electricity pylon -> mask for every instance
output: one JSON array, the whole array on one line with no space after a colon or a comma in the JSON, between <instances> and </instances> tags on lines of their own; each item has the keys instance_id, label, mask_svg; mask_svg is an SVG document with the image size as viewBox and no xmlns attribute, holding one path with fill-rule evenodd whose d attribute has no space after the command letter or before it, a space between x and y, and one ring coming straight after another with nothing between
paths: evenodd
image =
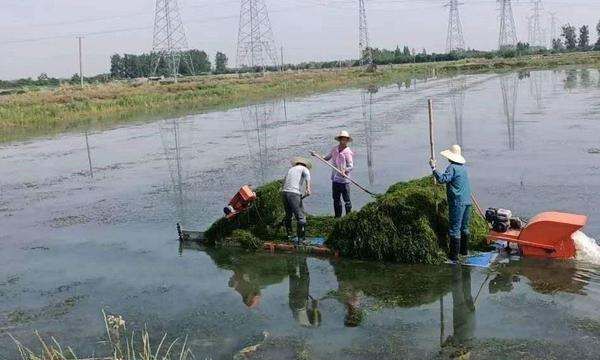
<instances>
[{"instance_id":1,"label":"electricity pylon","mask_svg":"<svg viewBox=\"0 0 600 360\"><path fill-rule=\"evenodd\" d=\"M531 33L530 46L538 48L545 48L546 43L544 38L545 36L545 32L542 26L541 19L541 15L542 9L541 0L532 0L534 6L532 10L531 21Z\"/></svg>"},{"instance_id":2,"label":"electricity pylon","mask_svg":"<svg viewBox=\"0 0 600 360\"><path fill-rule=\"evenodd\" d=\"M154 54L152 73L155 76L158 68L162 60L166 63L169 74L177 80L182 53L188 50L188 46L184 28L179 11L178 0L156 0L155 16L152 53ZM193 64L190 54L186 53L183 57L190 73L194 74Z\"/></svg>"},{"instance_id":3,"label":"electricity pylon","mask_svg":"<svg viewBox=\"0 0 600 360\"><path fill-rule=\"evenodd\" d=\"M268 66L277 67L277 56L273 33L266 5L264 0L241 0L238 35L236 64L238 69L243 67L260 68L263 70Z\"/></svg>"},{"instance_id":4,"label":"electricity pylon","mask_svg":"<svg viewBox=\"0 0 600 360\"><path fill-rule=\"evenodd\" d=\"M373 103L373 94L378 92L378 87L370 87L365 91L361 91L361 100L363 121L365 125L365 140L367 159L367 165L369 182L370 186L374 184L375 176L374 177L373 148L373 109L372 111ZM367 98L367 92L368 94L368 101Z\"/></svg>"},{"instance_id":5,"label":"electricity pylon","mask_svg":"<svg viewBox=\"0 0 600 360\"><path fill-rule=\"evenodd\" d=\"M549 13L550 17L550 26L551 38L549 44L550 47L552 47L554 40L557 39L557 17L555 12L551 12Z\"/></svg>"},{"instance_id":6,"label":"electricity pylon","mask_svg":"<svg viewBox=\"0 0 600 360\"><path fill-rule=\"evenodd\" d=\"M516 29L512 7L511 0L497 0L500 4L499 34L499 38L498 47L500 51L507 48L515 48L517 44L517 40Z\"/></svg>"},{"instance_id":7,"label":"electricity pylon","mask_svg":"<svg viewBox=\"0 0 600 360\"><path fill-rule=\"evenodd\" d=\"M373 65L373 55L372 50L369 43L369 39L367 22L366 11L364 0L359 0L359 60L361 65Z\"/></svg>"},{"instance_id":8,"label":"electricity pylon","mask_svg":"<svg viewBox=\"0 0 600 360\"><path fill-rule=\"evenodd\" d=\"M459 13L459 5L458 0L449 0L445 6L449 8L449 18L447 35L446 48L447 52L458 51L464 51L466 48L462 30L462 26Z\"/></svg>"}]
</instances>

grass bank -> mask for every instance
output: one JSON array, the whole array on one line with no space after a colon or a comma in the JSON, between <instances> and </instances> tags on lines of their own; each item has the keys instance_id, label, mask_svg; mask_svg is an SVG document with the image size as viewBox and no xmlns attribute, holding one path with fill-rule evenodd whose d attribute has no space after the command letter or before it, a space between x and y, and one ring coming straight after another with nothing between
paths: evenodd
<instances>
[{"instance_id":1,"label":"grass bank","mask_svg":"<svg viewBox=\"0 0 600 360\"><path fill-rule=\"evenodd\" d=\"M50 90L33 91L0 97L0 141L9 141L84 129L103 127L135 120L150 119L168 115L179 115L232 107L283 96L297 96L347 87L365 86L370 84L404 80L412 77L529 68L548 68L567 65L600 65L600 52L586 52L530 56L508 59L468 59L452 62L425 63L384 66L373 72L367 72L359 68L335 70L313 70L297 72L268 73L263 76L246 74L240 77L236 75L210 76L187 78L172 84L149 83L133 85L126 82L116 82L100 85L88 85L82 89L75 86L63 86Z\"/></svg>"}]
</instances>

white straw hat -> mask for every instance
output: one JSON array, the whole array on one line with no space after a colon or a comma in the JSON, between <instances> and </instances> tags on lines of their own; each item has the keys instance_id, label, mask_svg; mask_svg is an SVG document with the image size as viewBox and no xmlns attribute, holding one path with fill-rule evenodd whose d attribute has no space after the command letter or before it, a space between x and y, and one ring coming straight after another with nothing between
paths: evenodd
<instances>
[{"instance_id":1,"label":"white straw hat","mask_svg":"<svg viewBox=\"0 0 600 360\"><path fill-rule=\"evenodd\" d=\"M301 164L305 166L309 169L313 168L312 167L312 163L308 160L302 157L294 157L291 162L292 166L294 166L298 164Z\"/></svg>"},{"instance_id":2,"label":"white straw hat","mask_svg":"<svg viewBox=\"0 0 600 360\"><path fill-rule=\"evenodd\" d=\"M343 130L334 138L339 141L340 138L344 137L349 139L349 141L352 141L352 138L348 132L344 130Z\"/></svg>"},{"instance_id":3,"label":"white straw hat","mask_svg":"<svg viewBox=\"0 0 600 360\"><path fill-rule=\"evenodd\" d=\"M462 155L461 147L458 145L452 145L449 149L442 151L440 154L444 157L456 163L463 164L467 163L465 159Z\"/></svg>"}]
</instances>

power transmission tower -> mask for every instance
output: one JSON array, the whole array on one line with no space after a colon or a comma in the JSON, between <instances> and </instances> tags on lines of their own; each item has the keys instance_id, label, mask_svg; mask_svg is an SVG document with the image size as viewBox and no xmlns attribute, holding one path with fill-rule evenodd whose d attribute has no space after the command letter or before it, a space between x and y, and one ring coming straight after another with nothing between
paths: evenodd
<instances>
[{"instance_id":1,"label":"power transmission tower","mask_svg":"<svg viewBox=\"0 0 600 360\"><path fill-rule=\"evenodd\" d=\"M541 0L531 0L534 6L532 10L531 27L531 33L530 46L537 48L544 48L546 43L544 38L545 36L545 32L542 26L541 20L541 16L542 8Z\"/></svg>"},{"instance_id":2,"label":"power transmission tower","mask_svg":"<svg viewBox=\"0 0 600 360\"><path fill-rule=\"evenodd\" d=\"M499 44L499 50L510 48L515 48L517 44L517 40L516 29L512 7L511 0L497 0L500 4L500 21Z\"/></svg>"},{"instance_id":3,"label":"power transmission tower","mask_svg":"<svg viewBox=\"0 0 600 360\"><path fill-rule=\"evenodd\" d=\"M152 75L156 75L160 62L164 61L168 70L167 72L177 80L182 53L188 50L188 46L184 28L179 11L178 0L156 0L155 16L152 53L154 54ZM183 56L190 73L194 74L193 64L190 54L187 53Z\"/></svg>"},{"instance_id":4,"label":"power transmission tower","mask_svg":"<svg viewBox=\"0 0 600 360\"><path fill-rule=\"evenodd\" d=\"M550 30L551 32L550 47L552 47L553 42L556 38L557 40L557 17L555 12L551 12L549 13L550 17L550 25L551 29Z\"/></svg>"},{"instance_id":5,"label":"power transmission tower","mask_svg":"<svg viewBox=\"0 0 600 360\"><path fill-rule=\"evenodd\" d=\"M465 50L465 43L462 30L462 25L460 20L459 9L459 5L458 0L449 0L445 6L449 8L449 19L448 26L447 39L446 46L447 52L457 51L461 51Z\"/></svg>"},{"instance_id":6,"label":"power transmission tower","mask_svg":"<svg viewBox=\"0 0 600 360\"><path fill-rule=\"evenodd\" d=\"M359 0L359 60L361 65L373 65L373 55L372 50L369 44L369 39L367 22L366 11L364 0Z\"/></svg>"},{"instance_id":7,"label":"power transmission tower","mask_svg":"<svg viewBox=\"0 0 600 360\"><path fill-rule=\"evenodd\" d=\"M508 134L508 144L510 150L515 150L515 118L518 94L518 87L519 81L518 76L515 74L501 77L500 82L503 104L503 108L506 119Z\"/></svg>"},{"instance_id":8,"label":"power transmission tower","mask_svg":"<svg viewBox=\"0 0 600 360\"><path fill-rule=\"evenodd\" d=\"M241 5L239 22L236 64L238 68L247 67L264 69L268 66L277 67L277 56L273 33L271 26L266 5L264 0L242 0Z\"/></svg>"}]
</instances>

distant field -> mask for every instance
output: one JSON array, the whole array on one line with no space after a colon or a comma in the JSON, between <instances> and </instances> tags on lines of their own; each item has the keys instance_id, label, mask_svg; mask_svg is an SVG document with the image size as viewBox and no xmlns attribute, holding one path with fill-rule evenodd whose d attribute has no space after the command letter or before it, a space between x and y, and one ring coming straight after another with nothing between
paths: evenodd
<instances>
[{"instance_id":1,"label":"distant field","mask_svg":"<svg viewBox=\"0 0 600 360\"><path fill-rule=\"evenodd\" d=\"M236 75L206 76L181 79L179 83L166 84L152 83L133 85L126 82L116 82L100 85L87 85L82 89L76 86L62 86L56 89L25 92L18 94L0 96L0 141L9 141L90 128L99 128L129 121L158 118L164 116L181 115L215 109L233 107L277 97L303 95L346 87L366 86L370 84L404 80L417 76L427 75L431 76L455 73L481 72L523 68L544 68L568 65L600 65L600 52L587 52L537 56L530 56L508 59L469 59L452 62L425 63L382 66L372 73L359 68L324 70L289 71L284 73L267 73L263 76L246 74L240 77Z\"/></svg>"}]
</instances>

